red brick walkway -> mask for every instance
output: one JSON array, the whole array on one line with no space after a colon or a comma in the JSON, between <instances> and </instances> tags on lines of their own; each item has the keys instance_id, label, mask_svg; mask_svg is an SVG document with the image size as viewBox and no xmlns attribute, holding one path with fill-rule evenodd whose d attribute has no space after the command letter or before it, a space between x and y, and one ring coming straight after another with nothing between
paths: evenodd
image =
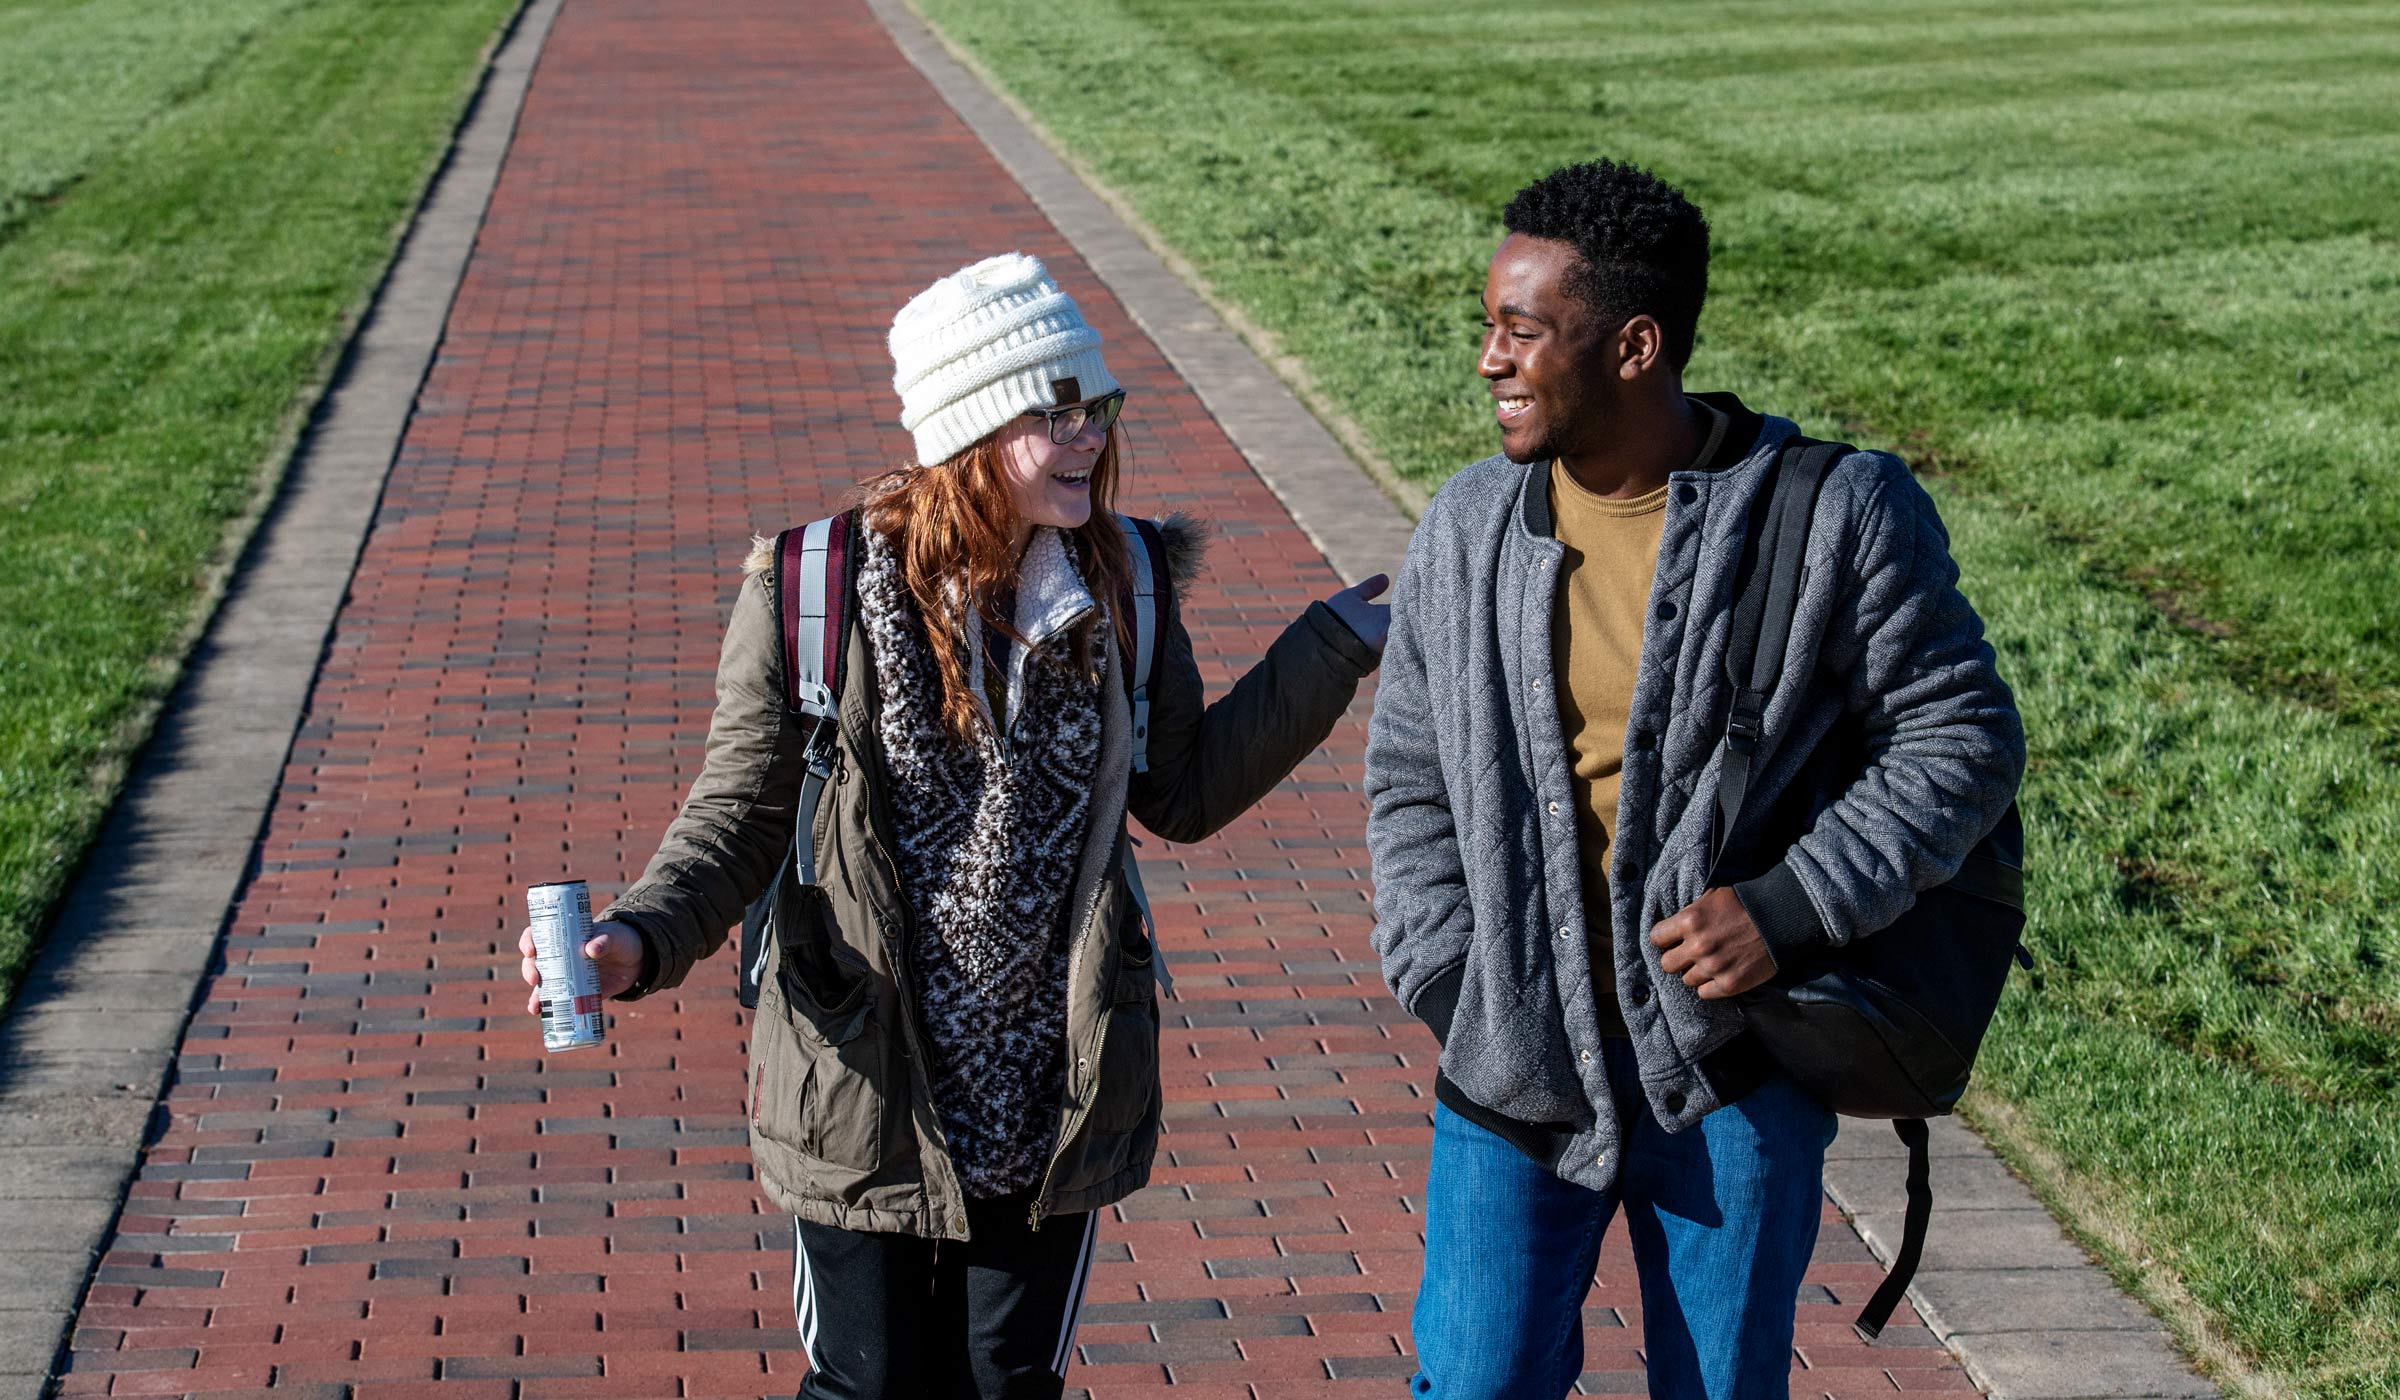
<instances>
[{"instance_id":1,"label":"red brick walkway","mask_svg":"<svg viewBox=\"0 0 2400 1400\"><path fill-rule=\"evenodd\" d=\"M545 1058L510 951L526 884L575 874L607 890L637 870L698 765L716 648L748 534L815 516L840 489L901 454L881 330L906 294L973 256L1017 246L1043 256L1102 328L1133 399L1132 509L1196 508L1229 536L1189 617L1211 681L1221 683L1333 577L1154 348L853 0L575 0L552 33L442 350L381 507L222 959L190 1029L162 1125L80 1317L65 1393L493 1397L788 1395L804 1366L790 1327L788 1226L753 1195L742 1124L742 1031L727 958L702 967L684 991L620 1013L604 1052ZM1430 1104L1431 1039L1382 994L1369 950L1359 767L1366 696L1320 755L1215 844L1150 852L1148 870L1182 988L1165 1033L1171 1131L1156 1185L1106 1219L1073 1383L1100 1398L1401 1395ZM1843 1323L1876 1270L1832 1213L1794 1357L1796 1394L1972 1391L1938 1349L1863 1349ZM1620 1229L1587 1310L1590 1392L1640 1394L1639 1319Z\"/></svg>"}]
</instances>

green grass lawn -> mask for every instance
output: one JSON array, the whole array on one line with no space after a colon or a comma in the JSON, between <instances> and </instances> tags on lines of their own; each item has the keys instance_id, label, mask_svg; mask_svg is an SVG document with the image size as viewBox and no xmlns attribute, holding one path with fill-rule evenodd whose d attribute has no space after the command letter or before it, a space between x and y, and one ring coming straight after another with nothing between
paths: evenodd
<instances>
[{"instance_id":1,"label":"green grass lawn","mask_svg":"<svg viewBox=\"0 0 2400 1400\"><path fill-rule=\"evenodd\" d=\"M1713 289L1690 382L1911 457L1937 494L2028 721L2038 991L2016 987L1985 1055L1975 1115L2122 1279L2148 1297L2217 1373L2253 1394L2362 1398L2400 1393L2400 779L2400 376L2400 10L2390 5L1687 3L1597 7L1333 0L1305 7L1219 0L1097 0L1060 24L1029 0L923 0L933 17L1228 300L1278 341L1402 477L1425 488L1496 447L1474 360L1482 272L1508 195L1553 165L1604 154L1652 166L1700 202L1717 234Z\"/></svg>"},{"instance_id":2,"label":"green grass lawn","mask_svg":"<svg viewBox=\"0 0 2400 1400\"><path fill-rule=\"evenodd\" d=\"M0 0L0 1002L12 994L49 908L106 807L286 441L386 261L514 0Z\"/></svg>"}]
</instances>

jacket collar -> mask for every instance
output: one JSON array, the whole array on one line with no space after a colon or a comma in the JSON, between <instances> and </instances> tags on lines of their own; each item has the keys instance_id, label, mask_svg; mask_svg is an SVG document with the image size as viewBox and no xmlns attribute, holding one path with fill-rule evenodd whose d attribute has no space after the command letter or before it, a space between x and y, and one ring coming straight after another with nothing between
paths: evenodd
<instances>
[{"instance_id":1,"label":"jacket collar","mask_svg":"<svg viewBox=\"0 0 2400 1400\"><path fill-rule=\"evenodd\" d=\"M1031 651L1083 621L1098 605L1067 552L1060 531L1049 527L1038 527L1029 543L1019 569L1013 623L1026 644L1008 647L1007 716L1020 713L1026 661ZM979 704L984 693L986 660L980 624L967 627L968 683Z\"/></svg>"},{"instance_id":2,"label":"jacket collar","mask_svg":"<svg viewBox=\"0 0 2400 1400\"><path fill-rule=\"evenodd\" d=\"M1763 417L1745 406L1735 393L1713 392L1687 396L1719 412L1728 421L1709 458L1683 471L1713 474L1725 472L1750 458L1766 423ZM1524 528L1538 539L1555 536L1547 487L1550 462L1546 459L1527 466L1521 487L1521 520Z\"/></svg>"}]
</instances>

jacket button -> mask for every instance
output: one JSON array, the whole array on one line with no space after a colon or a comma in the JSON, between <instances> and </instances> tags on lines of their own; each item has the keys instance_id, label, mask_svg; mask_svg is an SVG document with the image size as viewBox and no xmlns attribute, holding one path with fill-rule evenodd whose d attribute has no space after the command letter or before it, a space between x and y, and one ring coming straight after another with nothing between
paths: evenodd
<instances>
[{"instance_id":1,"label":"jacket button","mask_svg":"<svg viewBox=\"0 0 2400 1400\"><path fill-rule=\"evenodd\" d=\"M1547 811L1551 814L1556 814L1559 810L1558 802L1552 801L1547 804Z\"/></svg>"},{"instance_id":2,"label":"jacket button","mask_svg":"<svg viewBox=\"0 0 2400 1400\"><path fill-rule=\"evenodd\" d=\"M1658 606L1656 612L1657 617L1663 620L1673 619L1677 613L1676 605L1671 601L1662 601Z\"/></svg>"},{"instance_id":3,"label":"jacket button","mask_svg":"<svg viewBox=\"0 0 2400 1400\"><path fill-rule=\"evenodd\" d=\"M1572 930L1570 926L1561 925L1557 932L1557 936L1562 939L1569 939L1572 935Z\"/></svg>"},{"instance_id":4,"label":"jacket button","mask_svg":"<svg viewBox=\"0 0 2400 1400\"><path fill-rule=\"evenodd\" d=\"M1686 1105L1686 1097L1679 1091L1671 1091L1664 1098L1664 1105L1670 1113L1681 1113Z\"/></svg>"},{"instance_id":5,"label":"jacket button","mask_svg":"<svg viewBox=\"0 0 2400 1400\"><path fill-rule=\"evenodd\" d=\"M1636 731L1633 737L1633 747L1640 751L1647 751L1652 748L1655 741L1653 735L1645 729Z\"/></svg>"},{"instance_id":6,"label":"jacket button","mask_svg":"<svg viewBox=\"0 0 2400 1400\"><path fill-rule=\"evenodd\" d=\"M1634 987L1631 994L1631 999L1636 1006L1644 1006L1649 1003L1651 994L1647 985Z\"/></svg>"},{"instance_id":7,"label":"jacket button","mask_svg":"<svg viewBox=\"0 0 2400 1400\"><path fill-rule=\"evenodd\" d=\"M1684 504L1690 504L1696 501L1698 494L1695 488L1688 484L1680 485L1677 491L1677 500Z\"/></svg>"},{"instance_id":8,"label":"jacket button","mask_svg":"<svg viewBox=\"0 0 2400 1400\"><path fill-rule=\"evenodd\" d=\"M951 1225L954 1230L963 1233L968 1229L968 1223L966 1215L962 1212L955 1212L951 1218Z\"/></svg>"}]
</instances>

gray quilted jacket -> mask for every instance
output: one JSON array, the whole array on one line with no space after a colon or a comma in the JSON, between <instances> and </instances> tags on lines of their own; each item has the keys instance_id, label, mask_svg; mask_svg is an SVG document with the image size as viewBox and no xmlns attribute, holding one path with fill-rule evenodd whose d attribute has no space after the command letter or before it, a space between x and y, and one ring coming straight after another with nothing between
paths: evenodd
<instances>
[{"instance_id":1,"label":"gray quilted jacket","mask_svg":"<svg viewBox=\"0 0 2400 1400\"><path fill-rule=\"evenodd\" d=\"M1443 1035L1442 1075L1474 1104L1525 1123L1559 1125L1559 1175L1597 1189L1613 1179L1621 1134L1607 1086L1583 916L1570 759L1558 719L1550 630L1561 549L1549 524L1546 462L1527 468L1497 456L1461 471L1435 497L1416 530L1400 576L1366 758L1378 952L1394 995ZM1734 850L1770 846L1784 856L1734 887L1779 957L1806 943L1869 936L1898 918L1921 890L1945 881L2013 799L2023 764L2023 730L1977 615L1958 591L1946 533L1930 500L1895 456L1860 451L1829 471L1813 520L1798 609ZM1727 693L1723 661L1748 515L1793 424L1712 394L1707 400L1733 417L1723 450L1700 468L1673 473L1635 690L1609 876L1617 994L1651 1112L1670 1132L1690 1126L1739 1091L1713 1068L1743 1026L1731 1002L1706 1002L1660 968L1648 929L1703 893ZM1809 756L1844 715L1863 741L1864 769L1833 790ZM1791 811L1797 798L1805 821L1770 841L1751 814Z\"/></svg>"}]
</instances>

